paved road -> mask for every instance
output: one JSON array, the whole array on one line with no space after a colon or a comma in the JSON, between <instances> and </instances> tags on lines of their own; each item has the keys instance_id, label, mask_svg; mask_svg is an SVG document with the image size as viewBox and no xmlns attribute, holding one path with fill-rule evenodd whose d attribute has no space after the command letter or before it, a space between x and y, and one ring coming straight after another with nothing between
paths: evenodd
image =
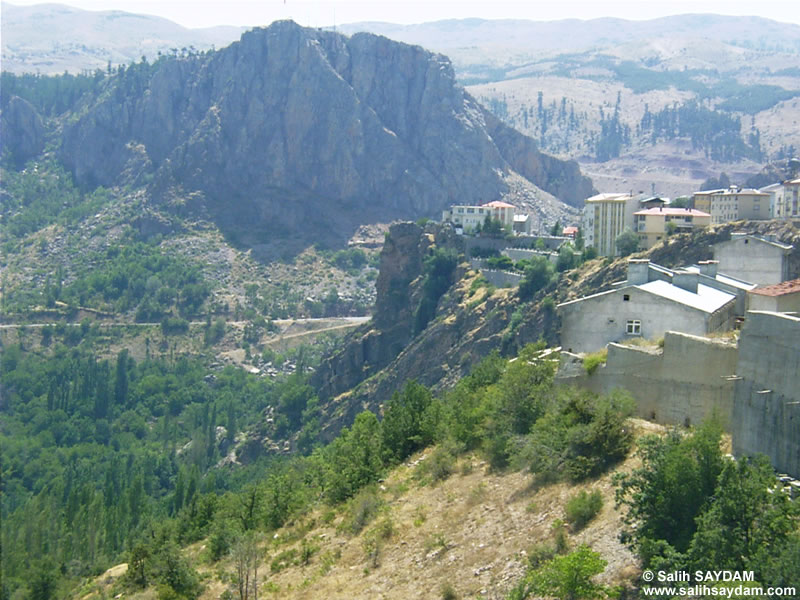
<instances>
[{"instance_id":1,"label":"paved road","mask_svg":"<svg viewBox=\"0 0 800 600\"><path fill-rule=\"evenodd\" d=\"M297 324L321 322L344 322L348 324L344 325L333 325L328 328L324 328L318 331L353 326L369 321L372 317L366 316L362 317L339 317L317 318L281 319L272 321L277 325L282 326L289 326L293 324ZM118 327L123 326L146 327L161 327L161 322L109 322L97 320L91 322L101 327ZM48 326L55 326L57 322L48 322L46 323L14 324L0 324L0 329L31 328L40 328ZM249 323L249 321L226 321L226 324L241 325ZM204 325L206 321L191 321L190 324L195 325ZM65 323L66 326L80 326L82 323Z\"/></svg>"}]
</instances>

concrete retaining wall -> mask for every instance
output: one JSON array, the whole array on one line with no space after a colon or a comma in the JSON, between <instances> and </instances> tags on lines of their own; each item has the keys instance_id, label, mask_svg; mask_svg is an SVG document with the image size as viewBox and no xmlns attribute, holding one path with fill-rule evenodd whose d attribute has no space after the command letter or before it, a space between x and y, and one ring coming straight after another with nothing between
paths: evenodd
<instances>
[{"instance_id":1,"label":"concrete retaining wall","mask_svg":"<svg viewBox=\"0 0 800 600\"><path fill-rule=\"evenodd\" d=\"M733 411L733 448L735 455L765 453L778 471L800 477L800 318L778 313L762 312L749 312L739 340L739 357L737 374L742 378L736 382Z\"/></svg>"},{"instance_id":2,"label":"concrete retaining wall","mask_svg":"<svg viewBox=\"0 0 800 600\"><path fill-rule=\"evenodd\" d=\"M698 424L713 413L717 414L732 437L734 454L738 456L762 453L768 456L776 470L800 478L800 317L772 312L749 312L740 336L738 346L682 333L668 332L665 336L663 351L609 344L607 363L590 376L584 371L582 357L564 352L557 378L559 382L579 385L601 395L619 387L628 390L637 402L637 416L665 424L681 425Z\"/></svg>"},{"instance_id":3,"label":"concrete retaining wall","mask_svg":"<svg viewBox=\"0 0 800 600\"><path fill-rule=\"evenodd\" d=\"M481 273L486 280L491 284L497 287L513 287L518 286L522 278L521 274L506 271L481 269Z\"/></svg>"},{"instance_id":4,"label":"concrete retaining wall","mask_svg":"<svg viewBox=\"0 0 800 600\"><path fill-rule=\"evenodd\" d=\"M734 345L688 334L667 332L664 338L664 346L661 352L650 349L609 344L607 362L590 375L584 371L582 358L562 352L562 365L557 376L558 381L579 385L601 395L617 388L622 388L630 392L636 402L638 416L664 424L677 425L698 424L715 412L726 428L730 429L733 406L734 375L736 367L737 351Z\"/></svg>"}]
</instances>

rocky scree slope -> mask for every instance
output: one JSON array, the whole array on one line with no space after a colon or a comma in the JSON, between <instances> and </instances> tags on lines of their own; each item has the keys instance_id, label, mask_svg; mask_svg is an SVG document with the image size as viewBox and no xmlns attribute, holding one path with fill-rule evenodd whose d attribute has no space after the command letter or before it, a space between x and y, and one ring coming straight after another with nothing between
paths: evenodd
<instances>
[{"instance_id":1,"label":"rocky scree slope","mask_svg":"<svg viewBox=\"0 0 800 600\"><path fill-rule=\"evenodd\" d=\"M242 35L241 41L219 51L131 66L123 73L107 79L107 86L64 125L60 156L82 185L146 184L153 200L205 208L222 221L240 225L328 232L365 222L435 215L452 202L477 203L504 197L510 199L507 178L520 172L542 199L542 220L552 221L563 215L564 207L549 194L575 204L592 193L591 181L581 175L577 164L544 157L531 141L500 123L457 84L448 58L370 34L344 35L304 28L286 20Z\"/></svg>"}]
</instances>

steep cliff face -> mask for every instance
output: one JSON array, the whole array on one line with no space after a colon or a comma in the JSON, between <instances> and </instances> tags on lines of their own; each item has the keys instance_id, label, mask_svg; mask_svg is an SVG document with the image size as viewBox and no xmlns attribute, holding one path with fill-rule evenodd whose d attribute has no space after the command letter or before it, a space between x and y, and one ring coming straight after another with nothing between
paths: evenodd
<instances>
[{"instance_id":1,"label":"steep cliff face","mask_svg":"<svg viewBox=\"0 0 800 600\"><path fill-rule=\"evenodd\" d=\"M125 73L116 77L78 119L65 127L61 156L81 183L111 185L149 167L150 192L155 199L200 201L217 214L259 225L330 227L331 223L436 215L451 202L484 202L509 194L507 179L517 166L530 183L574 202L585 194L585 186L572 164L545 157L536 151L532 141L526 144L504 130L502 147L491 136L503 128L455 82L452 66L446 57L370 34L343 35L300 27L287 21L243 34L241 41L217 52L129 67ZM578 183L565 182L576 175Z\"/></svg>"},{"instance_id":2,"label":"steep cliff face","mask_svg":"<svg viewBox=\"0 0 800 600\"><path fill-rule=\"evenodd\" d=\"M534 140L503 123L488 111L484 110L488 130L498 148L513 169L528 180L540 183L540 187L565 202L580 209L585 199L596 193L589 178L581 174L577 161L564 161L540 152Z\"/></svg>"},{"instance_id":3,"label":"steep cliff face","mask_svg":"<svg viewBox=\"0 0 800 600\"><path fill-rule=\"evenodd\" d=\"M314 375L315 383L323 397L330 398L351 389L388 365L398 356L413 338L413 315L419 303L424 258L435 245L456 247L459 241L442 230L427 232L414 223L399 223L391 226L382 251L380 273L376 283L377 299L372 321L356 332L341 351L330 357Z\"/></svg>"},{"instance_id":4,"label":"steep cliff face","mask_svg":"<svg viewBox=\"0 0 800 600\"><path fill-rule=\"evenodd\" d=\"M377 285L376 309L372 320L354 333L344 347L326 359L314 375L313 382L324 404L326 435L331 435L351 422L357 413L366 408L378 412L383 404L411 378L438 390L452 385L494 349L510 351L541 339L554 343L557 338L556 313L530 302L524 306L525 319L511 328L511 315L522 306L515 289L499 290L489 295L486 288L472 288L477 274L462 263L453 272L453 284L438 302L435 317L424 330L414 336L414 314L420 304L424 282L423 258L437 248L447 248L463 252L462 239L441 226L429 226L424 230L411 222L391 226L381 257L381 270Z\"/></svg>"},{"instance_id":5,"label":"steep cliff face","mask_svg":"<svg viewBox=\"0 0 800 600\"><path fill-rule=\"evenodd\" d=\"M41 153L44 148L45 138L45 127L41 117L29 102L17 96L12 96L0 114L0 129L2 129L2 139L0 143L0 155L9 154L11 159L17 166L21 166L29 159Z\"/></svg>"}]
</instances>

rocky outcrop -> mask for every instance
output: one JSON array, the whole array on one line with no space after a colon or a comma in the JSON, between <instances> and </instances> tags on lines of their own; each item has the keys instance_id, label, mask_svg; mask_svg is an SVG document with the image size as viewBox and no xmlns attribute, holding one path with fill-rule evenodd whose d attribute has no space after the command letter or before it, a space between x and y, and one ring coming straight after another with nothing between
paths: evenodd
<instances>
[{"instance_id":1,"label":"rocky outcrop","mask_svg":"<svg viewBox=\"0 0 800 600\"><path fill-rule=\"evenodd\" d=\"M401 223L391 226L381 257L381 270L377 285L376 309L372 320L355 332L344 346L324 361L314 375L312 383L319 393L325 414L325 436L331 436L343 426L348 426L357 413L366 408L375 411L411 378L435 389L443 389L453 384L494 349L510 352L540 338L555 343L557 326L555 312L535 304L527 304L525 321L510 327L511 315L521 305L514 289L503 290L488 296L485 288L472 288L478 273L469 270L465 262L455 270L454 283L438 302L434 319L418 334L414 336L414 314L420 303L423 284L423 259L434 248L451 248L463 252L462 239L452 234L449 228L433 225L424 229L412 223Z\"/></svg>"},{"instance_id":2,"label":"rocky outcrop","mask_svg":"<svg viewBox=\"0 0 800 600\"><path fill-rule=\"evenodd\" d=\"M544 156L502 126L457 84L448 58L370 34L357 34L349 38L332 32L302 28L291 22L278 22L267 28L250 31L239 42L217 52L136 65L119 74L75 122L66 126L60 155L80 183L110 185L132 176L143 181L142 168L148 166L151 196L177 204L200 202L216 215L252 226L327 231L356 222L437 215L452 202L477 203L499 198L508 193L507 177L517 165L531 184L575 201L585 184L568 182L569 177L580 176L573 165ZM504 141L501 148L493 138L492 131Z\"/></svg>"},{"instance_id":3,"label":"rocky outcrop","mask_svg":"<svg viewBox=\"0 0 800 600\"><path fill-rule=\"evenodd\" d=\"M17 96L12 96L0 114L0 129L2 133L0 140L0 155L7 155L15 165L20 166L43 151L45 142L45 127L41 117L31 103Z\"/></svg>"},{"instance_id":4,"label":"rocky outcrop","mask_svg":"<svg viewBox=\"0 0 800 600\"><path fill-rule=\"evenodd\" d=\"M423 270L423 259L434 245L445 245L456 245L456 241L448 236L446 230L440 229L426 233L421 227L413 223L399 223L391 226L381 253L380 273L376 285L377 298L373 319L355 333L341 351L329 358L315 374L315 383L323 397L330 398L354 387L389 364L406 347L413 337L413 316L419 302L420 280Z\"/></svg>"}]
</instances>

